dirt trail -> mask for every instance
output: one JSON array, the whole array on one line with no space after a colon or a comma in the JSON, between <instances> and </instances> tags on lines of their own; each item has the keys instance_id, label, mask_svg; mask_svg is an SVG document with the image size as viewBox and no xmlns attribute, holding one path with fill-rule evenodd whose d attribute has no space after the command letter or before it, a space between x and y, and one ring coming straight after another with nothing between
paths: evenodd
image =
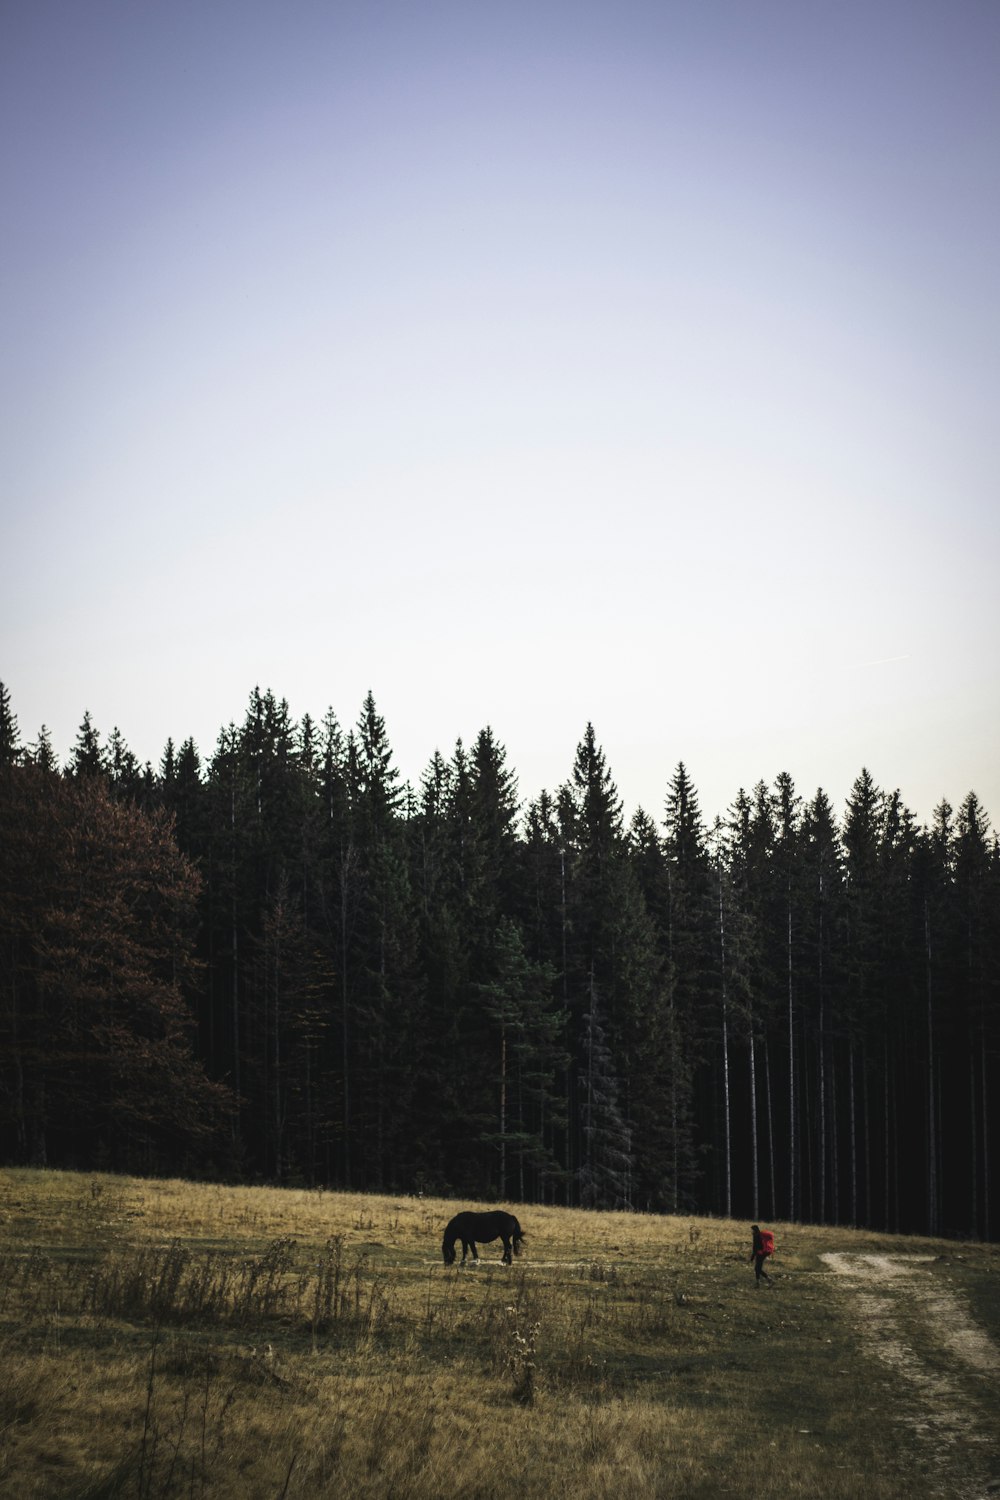
<instances>
[{"instance_id":1,"label":"dirt trail","mask_svg":"<svg viewBox=\"0 0 1000 1500\"><path fill-rule=\"evenodd\" d=\"M844 1290L852 1296L852 1313L863 1351L890 1371L901 1423L915 1434L931 1460L935 1493L949 1500L997 1500L1000 1488L1000 1348L974 1320L961 1298L928 1269L934 1256L828 1253L820 1257L837 1275Z\"/></svg>"}]
</instances>

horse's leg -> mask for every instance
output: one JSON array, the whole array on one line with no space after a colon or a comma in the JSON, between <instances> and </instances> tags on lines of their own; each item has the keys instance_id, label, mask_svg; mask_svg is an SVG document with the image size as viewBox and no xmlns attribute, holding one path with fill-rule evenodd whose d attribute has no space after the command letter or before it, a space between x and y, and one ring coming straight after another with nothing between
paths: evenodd
<instances>
[{"instance_id":1,"label":"horse's leg","mask_svg":"<svg viewBox=\"0 0 1000 1500\"><path fill-rule=\"evenodd\" d=\"M472 1254L473 1261L478 1262L479 1258L478 1252L476 1244L473 1241L470 1246Z\"/></svg>"},{"instance_id":2,"label":"horse's leg","mask_svg":"<svg viewBox=\"0 0 1000 1500\"><path fill-rule=\"evenodd\" d=\"M507 1237L503 1235L503 1250L502 1263L512 1264L512 1255L511 1240Z\"/></svg>"}]
</instances>

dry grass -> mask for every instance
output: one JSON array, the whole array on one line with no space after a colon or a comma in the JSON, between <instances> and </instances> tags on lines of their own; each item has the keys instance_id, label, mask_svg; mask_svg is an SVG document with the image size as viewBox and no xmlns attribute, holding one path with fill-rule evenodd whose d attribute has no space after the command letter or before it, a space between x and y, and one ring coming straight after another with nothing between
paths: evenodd
<instances>
[{"instance_id":1,"label":"dry grass","mask_svg":"<svg viewBox=\"0 0 1000 1500\"><path fill-rule=\"evenodd\" d=\"M237 1188L60 1173L0 1172L0 1493L57 1500L109 1497L356 1497L360 1500L436 1500L451 1492L473 1500L599 1497L832 1496L884 1500L937 1484L934 1454L905 1445L883 1369L860 1354L846 1303L818 1258L822 1250L928 1249L945 1257L952 1288L997 1335L996 1250L779 1224L775 1288L757 1292L748 1262L748 1225L524 1207L525 1255L508 1270L490 1245L479 1267L445 1269L439 1237L456 1204L417 1199Z\"/></svg>"}]
</instances>

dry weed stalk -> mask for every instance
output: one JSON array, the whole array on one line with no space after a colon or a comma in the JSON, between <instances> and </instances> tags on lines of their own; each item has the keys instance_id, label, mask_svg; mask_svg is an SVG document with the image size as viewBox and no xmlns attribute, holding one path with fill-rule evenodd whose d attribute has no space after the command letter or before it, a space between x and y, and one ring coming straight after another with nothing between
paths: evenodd
<instances>
[{"instance_id":1,"label":"dry weed stalk","mask_svg":"<svg viewBox=\"0 0 1000 1500\"><path fill-rule=\"evenodd\" d=\"M898 1493L897 1445L880 1409L881 1387L859 1369L822 1275L817 1250L859 1244L852 1231L783 1230L786 1278L771 1299L755 1298L740 1254L742 1227L719 1222L525 1208L531 1251L516 1265L449 1271L440 1265L439 1229L455 1205L423 1200L130 1181L94 1182L64 1174L0 1173L0 1488L27 1500L221 1500L349 1494L359 1500L437 1500L445 1492L476 1493L484 1500L541 1500L560 1492L628 1500L741 1493L740 1475L752 1474L754 1495L889 1500ZM993 1306L986 1249L979 1258L982 1307Z\"/></svg>"}]
</instances>

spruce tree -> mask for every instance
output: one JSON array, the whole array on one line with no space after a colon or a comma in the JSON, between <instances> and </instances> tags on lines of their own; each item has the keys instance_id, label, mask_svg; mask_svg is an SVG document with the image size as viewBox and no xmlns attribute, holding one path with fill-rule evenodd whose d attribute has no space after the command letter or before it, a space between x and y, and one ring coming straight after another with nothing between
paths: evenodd
<instances>
[{"instance_id":1,"label":"spruce tree","mask_svg":"<svg viewBox=\"0 0 1000 1500\"><path fill-rule=\"evenodd\" d=\"M578 1175L580 1206L592 1209L630 1209L632 1205L632 1158L630 1134L619 1105L619 1089L617 1071L607 1037L596 984L591 980L585 1021L580 1098L583 1145Z\"/></svg>"},{"instance_id":2,"label":"spruce tree","mask_svg":"<svg viewBox=\"0 0 1000 1500\"><path fill-rule=\"evenodd\" d=\"M762 979L762 912L766 883L766 865L770 852L769 844L761 848L758 841L759 827L753 816L753 805L742 787L729 811L725 832L728 870L731 895L731 914L727 925L724 910L720 924L723 934L728 924L730 935L727 947L729 970L738 980L743 1019L742 1033L746 1049L745 1121L748 1127L747 1203L753 1219L761 1217L761 1117L758 1060L758 1038L764 1031L768 1013L764 998L768 990ZM769 1114L764 1115L768 1128L765 1138L772 1166L769 1178L772 1209L774 1201L773 1140Z\"/></svg>"},{"instance_id":3,"label":"spruce tree","mask_svg":"<svg viewBox=\"0 0 1000 1500\"><path fill-rule=\"evenodd\" d=\"M426 1038L421 1026L421 995L417 911L410 883L405 827L397 816L403 794L384 722L369 691L364 702L355 735L348 744L348 769L359 887L356 921L348 943L347 959L354 977L347 1015L344 1065L351 1073L351 1119L345 1131L349 1167L370 1187L383 1188L414 1174L419 1153L405 1125L424 1066L423 1053Z\"/></svg>"},{"instance_id":4,"label":"spruce tree","mask_svg":"<svg viewBox=\"0 0 1000 1500\"><path fill-rule=\"evenodd\" d=\"M33 745L29 746L24 757L46 774L54 774L59 770L51 739L51 734L47 726L43 724L40 728L37 740Z\"/></svg>"},{"instance_id":5,"label":"spruce tree","mask_svg":"<svg viewBox=\"0 0 1000 1500\"><path fill-rule=\"evenodd\" d=\"M997 879L996 839L990 839L989 821L975 793L970 791L957 810L954 841L954 933L952 1034L949 1038L948 1090L954 1101L951 1160L963 1159L958 1144L963 1132L967 1141L967 1172L951 1174L948 1186L949 1222L963 1226L970 1234L990 1238L990 1164L994 1155L992 1110L1000 1027L1000 892ZM957 1122L965 1115L965 1132Z\"/></svg>"},{"instance_id":6,"label":"spruce tree","mask_svg":"<svg viewBox=\"0 0 1000 1500\"><path fill-rule=\"evenodd\" d=\"M859 1131L859 1085L863 1079L859 1059L864 1059L863 1042L866 1031L877 1027L880 992L881 927L878 894L880 853L884 837L886 799L865 767L853 783L847 802L843 833L845 856L845 900L846 978L843 1020L846 1044L846 1151L848 1175L847 1213L850 1224L860 1223L863 1133Z\"/></svg>"},{"instance_id":7,"label":"spruce tree","mask_svg":"<svg viewBox=\"0 0 1000 1500\"><path fill-rule=\"evenodd\" d=\"M106 754L101 744L100 734L93 725L89 709L84 715L72 753L67 773L75 778L103 776L107 773L108 765Z\"/></svg>"},{"instance_id":8,"label":"spruce tree","mask_svg":"<svg viewBox=\"0 0 1000 1500\"><path fill-rule=\"evenodd\" d=\"M0 680L0 772L20 762L22 754L17 718L12 707L9 693L4 683Z\"/></svg>"},{"instance_id":9,"label":"spruce tree","mask_svg":"<svg viewBox=\"0 0 1000 1500\"><path fill-rule=\"evenodd\" d=\"M814 1199L816 1216L820 1222L837 1221L839 1214L837 1183L836 1101L833 1093L835 1044L841 1022L841 955L845 918L841 844L832 805L821 787L803 811L800 830L802 960L799 984L814 1041L815 1103L816 1137L813 1148L816 1188Z\"/></svg>"},{"instance_id":10,"label":"spruce tree","mask_svg":"<svg viewBox=\"0 0 1000 1500\"><path fill-rule=\"evenodd\" d=\"M703 1161L719 1151L715 1128L713 1053L717 1038L713 1017L717 969L715 938L716 919L711 872L698 796L684 763L680 761L668 787L664 823L664 849L666 869L666 909L659 914L666 939L668 1011L671 1031L677 1036L680 1060L671 1070L671 1094L668 1103L671 1143L671 1195L674 1212L691 1201L697 1190L696 1149Z\"/></svg>"},{"instance_id":11,"label":"spruce tree","mask_svg":"<svg viewBox=\"0 0 1000 1500\"><path fill-rule=\"evenodd\" d=\"M110 734L105 757L109 782L114 795L120 799L142 802L144 793L145 783L143 772L134 754L128 746L120 730L115 726Z\"/></svg>"},{"instance_id":12,"label":"spruce tree","mask_svg":"<svg viewBox=\"0 0 1000 1500\"><path fill-rule=\"evenodd\" d=\"M551 1145L554 1128L561 1123L562 1102L557 1089L557 1071L561 1058L560 1043L565 1019L552 995L555 972L551 965L532 962L525 953L522 935L515 921L501 917L494 940L493 978L475 989L491 1025L494 1066L490 1071L496 1080L496 1120L484 1139L497 1150L495 1183L501 1199L508 1197L512 1187L523 1202L530 1188L543 1197L561 1174Z\"/></svg>"},{"instance_id":13,"label":"spruce tree","mask_svg":"<svg viewBox=\"0 0 1000 1500\"><path fill-rule=\"evenodd\" d=\"M783 771L776 779L771 801L775 828L773 862L774 915L780 914L772 939L776 970L782 973L787 1012L788 1154L788 1217L792 1220L802 1216L804 1204L804 1165L808 1166L808 1142L802 1138L809 1119L808 1110L803 1108L802 1089L806 1074L802 1066L804 1039L797 989L799 976L796 960L801 939L797 876L800 841L799 814L801 802L789 773Z\"/></svg>"}]
</instances>

